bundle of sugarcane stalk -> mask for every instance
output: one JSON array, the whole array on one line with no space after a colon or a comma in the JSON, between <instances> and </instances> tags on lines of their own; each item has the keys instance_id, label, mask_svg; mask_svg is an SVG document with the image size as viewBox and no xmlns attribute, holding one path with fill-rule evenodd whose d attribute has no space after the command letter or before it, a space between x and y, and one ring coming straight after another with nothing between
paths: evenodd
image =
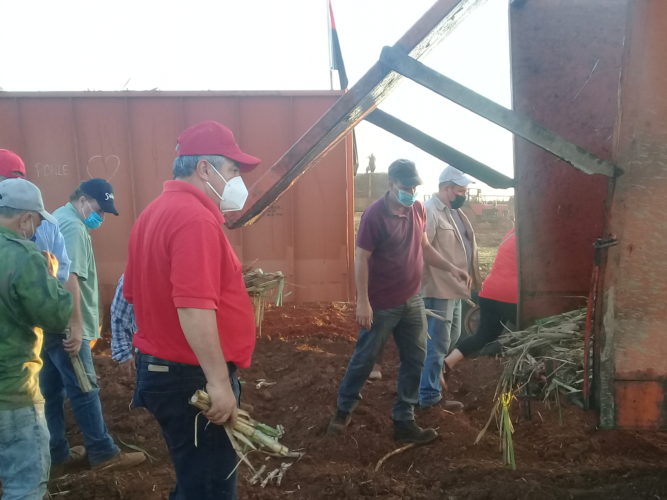
<instances>
[{"instance_id":1,"label":"bundle of sugarcane stalk","mask_svg":"<svg viewBox=\"0 0 667 500\"><path fill-rule=\"evenodd\" d=\"M290 451L287 447L280 443L279 439L284 435L284 429L280 424L274 428L255 420L245 411L239 408L236 420L232 423L226 423L224 427L229 439L241 462L245 463L253 473L250 483L254 484L261 480L262 488L272 481L279 485L287 469L292 464L282 463L280 467L264 475L266 468L265 464L258 470L252 464L248 458L248 454L252 452L260 452L275 457L300 459L304 454L300 452ZM205 391L197 390L190 399L189 403L203 411L207 411L211 404L209 395Z\"/></svg>"},{"instance_id":2,"label":"bundle of sugarcane stalk","mask_svg":"<svg viewBox=\"0 0 667 500\"><path fill-rule=\"evenodd\" d=\"M494 398L495 403L488 421L477 437L476 443L482 438L494 418L497 420L504 463L515 469L514 451L512 438L513 428L509 412L510 403L517 397L540 398L546 401L553 398L558 404L560 392L576 397L581 392L583 381L584 344L583 339L586 316L586 309L579 309L539 320L533 326L521 331L507 331L499 339L503 349L504 367L497 386Z\"/></svg>"},{"instance_id":3,"label":"bundle of sugarcane stalk","mask_svg":"<svg viewBox=\"0 0 667 500\"><path fill-rule=\"evenodd\" d=\"M284 285L284 275L279 271L271 273L267 273L260 269L252 269L244 273L244 280L247 292L250 296L253 302L256 326L259 335L261 335L261 326L264 315L265 304L271 294L275 294L275 305L278 306L282 305L282 301Z\"/></svg>"}]
</instances>

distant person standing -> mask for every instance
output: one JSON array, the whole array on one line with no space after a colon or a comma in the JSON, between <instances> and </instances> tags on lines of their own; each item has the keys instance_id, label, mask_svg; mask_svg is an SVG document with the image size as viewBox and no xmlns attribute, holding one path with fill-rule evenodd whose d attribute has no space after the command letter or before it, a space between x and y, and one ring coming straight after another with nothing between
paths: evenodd
<instances>
[{"instance_id":1,"label":"distant person standing","mask_svg":"<svg viewBox=\"0 0 667 500\"><path fill-rule=\"evenodd\" d=\"M414 407L418 402L420 376L423 367L426 343L426 320L423 300L419 293L424 261L446 272L451 272L465 284L468 274L442 257L428 242L425 231L426 215L423 205L416 201L416 187L422 182L412 161L401 159L392 163L388 168L389 188L387 193L368 207L362 216L357 237L355 260L355 278L357 293L356 318L361 328L355 348L339 388L336 413L329 425L328 434L343 433L351 420L351 413L361 399L360 391L367 379L379 354L389 337L393 335L401 360L397 383L397 396L392 412L395 440L403 442L427 443L438 437L435 429L423 429L414 422Z\"/></svg>"},{"instance_id":2,"label":"distant person standing","mask_svg":"<svg viewBox=\"0 0 667 500\"><path fill-rule=\"evenodd\" d=\"M0 474L4 500L41 500L46 493L50 467L49 436L44 414L44 401L39 388L38 373L42 365L40 354L43 338L42 330L62 330L67 326L72 309L72 297L53 276L56 270L48 267L44 256L30 240L43 219L56 223L44 208L40 191L35 185L24 179L11 179L0 182L0 272L2 276L0 280L0 355Z\"/></svg>"},{"instance_id":3,"label":"distant person standing","mask_svg":"<svg viewBox=\"0 0 667 500\"><path fill-rule=\"evenodd\" d=\"M70 272L78 278L80 293L74 300L79 304L82 316L83 336L79 355L94 390L84 393L79 386L69 354L63 346L64 334L47 337L42 354L44 365L40 378L41 389L46 400L46 417L51 435L50 445L52 462L56 464L65 464L74 458L66 436L64 414L65 395L70 400L72 412L83 435L84 443L90 465L96 470L120 469L134 466L146 460L142 452L122 453L109 434L104 421L90 345L90 341L99 338L99 319L97 270L89 231L100 227L104 220L104 213L118 214L115 206L112 186L105 179L95 178L81 183L72 194L68 203L53 212L64 238L71 264Z\"/></svg>"},{"instance_id":4,"label":"distant person standing","mask_svg":"<svg viewBox=\"0 0 667 500\"><path fill-rule=\"evenodd\" d=\"M177 156L173 163L173 180L164 183L164 190L139 216L132 229L123 287L125 297L134 307L138 329L135 336L137 379L133 404L151 412L160 425L176 472L176 486L169 498L199 500L236 498L236 479L237 457L224 429L224 423L235 418L240 396L240 385L235 370L250 366L255 343L255 324L253 308L243 280L242 267L223 230L224 212L243 209L248 193L241 175L255 167L261 160L241 151L231 130L216 121L205 121L182 131L177 142ZM197 420L198 410L187 402L197 389L205 389L211 398L211 409Z\"/></svg>"},{"instance_id":5,"label":"distant person standing","mask_svg":"<svg viewBox=\"0 0 667 500\"><path fill-rule=\"evenodd\" d=\"M421 377L419 396L420 407L428 407L440 403L442 399L442 389L440 379L444 361L452 346L456 345L461 333L461 321L462 299L470 298L471 288L478 289L481 279L479 271L478 254L474 231L470 222L461 209L466 199L467 186L473 181L457 169L449 165L440 173L438 191L425 204L427 216L426 233L428 240L437 252L460 269L465 269L472 279L464 282L452 274L425 263L422 284L422 292L426 308L431 310L443 319L428 317L428 328L427 353ZM462 402L446 400L440 404L446 410L455 411L463 408Z\"/></svg>"}]
</instances>

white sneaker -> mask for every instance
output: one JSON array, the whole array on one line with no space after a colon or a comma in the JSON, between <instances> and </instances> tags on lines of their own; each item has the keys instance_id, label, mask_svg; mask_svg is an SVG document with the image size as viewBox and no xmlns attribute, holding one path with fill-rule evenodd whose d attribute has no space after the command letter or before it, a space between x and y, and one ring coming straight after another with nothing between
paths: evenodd
<instances>
[{"instance_id":1,"label":"white sneaker","mask_svg":"<svg viewBox=\"0 0 667 500\"><path fill-rule=\"evenodd\" d=\"M368 379L371 380L381 380L382 378L382 374L380 368L376 365L373 369L369 375Z\"/></svg>"}]
</instances>

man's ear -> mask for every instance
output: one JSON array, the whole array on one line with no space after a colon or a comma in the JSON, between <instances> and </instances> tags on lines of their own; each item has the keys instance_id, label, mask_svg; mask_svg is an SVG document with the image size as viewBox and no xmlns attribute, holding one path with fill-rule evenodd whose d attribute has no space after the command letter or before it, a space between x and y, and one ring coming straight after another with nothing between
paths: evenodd
<instances>
[{"instance_id":1,"label":"man's ear","mask_svg":"<svg viewBox=\"0 0 667 500\"><path fill-rule=\"evenodd\" d=\"M196 174L197 172L198 177L205 181L208 181L210 176L210 169L213 168L209 162L202 159L198 161L198 162L195 168Z\"/></svg>"},{"instance_id":2,"label":"man's ear","mask_svg":"<svg viewBox=\"0 0 667 500\"><path fill-rule=\"evenodd\" d=\"M31 212L23 212L25 213L20 214L18 218L18 222L19 226L28 223L32 220L32 216Z\"/></svg>"}]
</instances>

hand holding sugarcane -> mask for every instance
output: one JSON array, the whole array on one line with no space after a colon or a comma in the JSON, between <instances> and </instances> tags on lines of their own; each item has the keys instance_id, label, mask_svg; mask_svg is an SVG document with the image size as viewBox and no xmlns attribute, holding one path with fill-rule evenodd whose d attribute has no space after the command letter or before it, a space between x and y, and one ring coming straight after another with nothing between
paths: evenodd
<instances>
[{"instance_id":1,"label":"hand holding sugarcane","mask_svg":"<svg viewBox=\"0 0 667 500\"><path fill-rule=\"evenodd\" d=\"M250 484L256 484L261 480L261 488L274 481L279 487L287 469L292 465L288 463L282 463L280 467L268 473L262 478L267 468L265 463L257 471L247 456L252 452L262 452L272 456L300 459L304 453L291 451L278 441L284 434L284 429L279 425L275 428L254 420L246 411L238 409L231 418L227 420L223 427L239 459L239 463L244 462L253 473ZM211 405L210 396L205 391L197 390L190 399L190 404L204 412L208 412ZM197 446L197 432L195 431L195 446ZM195 429L197 428L195 418Z\"/></svg>"},{"instance_id":2,"label":"hand holding sugarcane","mask_svg":"<svg viewBox=\"0 0 667 500\"><path fill-rule=\"evenodd\" d=\"M206 388L209 398L209 407L203 411L204 415L208 420L217 425L222 425L229 421L233 424L236 418L237 410L237 401L228 380L220 383L212 382L207 383Z\"/></svg>"},{"instance_id":3,"label":"hand holding sugarcane","mask_svg":"<svg viewBox=\"0 0 667 500\"><path fill-rule=\"evenodd\" d=\"M63 342L63 347L66 352L71 355L76 355L79 353L83 339L83 332L81 326L77 326L71 325L69 334Z\"/></svg>"},{"instance_id":4,"label":"hand holding sugarcane","mask_svg":"<svg viewBox=\"0 0 667 500\"><path fill-rule=\"evenodd\" d=\"M235 408L234 418L225 423L224 427L233 445L239 456L243 456L243 451L238 441L254 450L263 449L273 454L291 458L300 458L303 454L299 452L292 452L285 446L277 441L283 435L284 431L281 426L274 428L259 422L251 418L248 412ZM197 390L190 399L190 404L205 412L209 411L211 403L210 395L206 391Z\"/></svg>"}]
</instances>

